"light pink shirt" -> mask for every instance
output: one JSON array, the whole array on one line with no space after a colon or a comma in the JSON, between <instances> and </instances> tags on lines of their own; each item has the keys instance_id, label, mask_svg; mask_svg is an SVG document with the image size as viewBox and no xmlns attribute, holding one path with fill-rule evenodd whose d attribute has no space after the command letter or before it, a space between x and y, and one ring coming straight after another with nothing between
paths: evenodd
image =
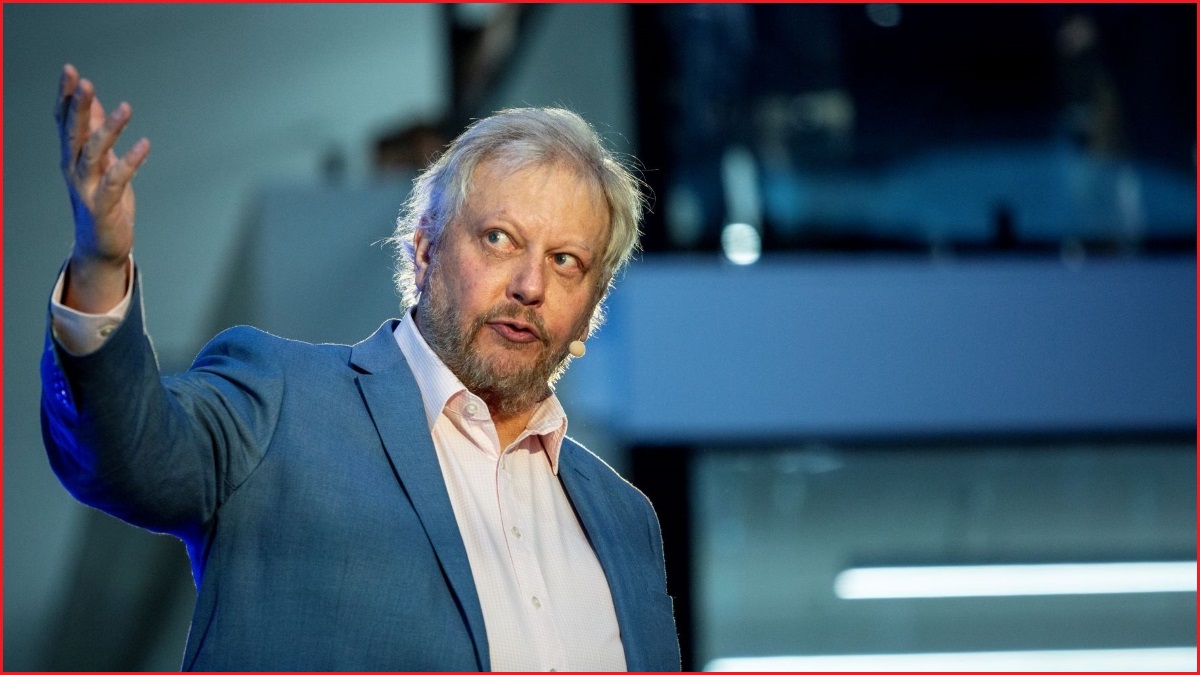
<instances>
[{"instance_id":1,"label":"light pink shirt","mask_svg":"<svg viewBox=\"0 0 1200 675\"><path fill-rule=\"evenodd\" d=\"M408 311L393 334L417 381L441 470L469 560L484 617L492 668L498 671L622 671L627 668L608 583L557 476L559 450L567 428L567 419L556 395L542 402L520 437L501 452L498 435L485 402L467 390L427 346ZM54 335L72 354L83 355L98 350L127 314L130 301L129 290L120 304L104 315L84 314L61 305L62 276L52 296L51 316Z\"/></svg>"},{"instance_id":2,"label":"light pink shirt","mask_svg":"<svg viewBox=\"0 0 1200 675\"><path fill-rule=\"evenodd\" d=\"M416 328L410 310L393 333L418 383L441 469L468 556L484 616L493 670L626 670L626 665L610 591L606 579L557 476L558 458L568 419L554 394L540 404L523 433L503 451L486 403L464 386L434 354Z\"/></svg>"}]
</instances>

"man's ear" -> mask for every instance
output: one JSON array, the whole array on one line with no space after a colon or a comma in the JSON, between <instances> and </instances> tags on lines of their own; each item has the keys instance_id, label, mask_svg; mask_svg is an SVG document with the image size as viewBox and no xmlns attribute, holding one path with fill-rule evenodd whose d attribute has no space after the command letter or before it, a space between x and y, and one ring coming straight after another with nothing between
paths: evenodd
<instances>
[{"instance_id":1,"label":"man's ear","mask_svg":"<svg viewBox=\"0 0 1200 675\"><path fill-rule=\"evenodd\" d=\"M423 227L418 227L414 233L413 241L414 259L414 279L417 292L423 292L425 283L432 263L432 244Z\"/></svg>"}]
</instances>

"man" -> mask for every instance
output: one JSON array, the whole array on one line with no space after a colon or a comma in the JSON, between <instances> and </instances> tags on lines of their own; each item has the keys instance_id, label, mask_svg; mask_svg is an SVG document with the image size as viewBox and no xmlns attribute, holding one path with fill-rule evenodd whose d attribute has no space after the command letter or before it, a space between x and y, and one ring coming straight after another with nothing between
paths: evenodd
<instances>
[{"instance_id":1,"label":"man","mask_svg":"<svg viewBox=\"0 0 1200 675\"><path fill-rule=\"evenodd\" d=\"M183 667L202 670L678 670L679 652L656 515L645 497L565 434L568 422L551 386L599 323L601 301L635 246L642 199L635 181L576 114L554 109L509 110L471 125L417 181L393 237L401 253L397 281L409 309L357 346L307 345L239 326L214 338L184 375L161 377L142 322L139 277L132 262L134 199L131 180L150 150L144 138L119 158L111 148L131 117L125 102L106 115L89 82L65 66L56 115L62 140L64 174L75 211L75 247L54 291L43 371L43 433L53 470L77 498L136 525L176 535L186 543L199 593Z\"/></svg>"}]
</instances>

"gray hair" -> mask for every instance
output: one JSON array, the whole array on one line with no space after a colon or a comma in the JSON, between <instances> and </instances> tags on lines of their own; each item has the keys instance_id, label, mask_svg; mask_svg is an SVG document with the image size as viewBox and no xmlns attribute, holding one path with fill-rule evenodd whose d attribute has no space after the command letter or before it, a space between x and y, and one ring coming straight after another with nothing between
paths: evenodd
<instances>
[{"instance_id":1,"label":"gray hair","mask_svg":"<svg viewBox=\"0 0 1200 675\"><path fill-rule=\"evenodd\" d=\"M416 305L418 298L414 275L414 235L419 228L435 247L446 226L460 217L470 192L474 170L483 160L498 161L511 170L561 163L576 170L603 193L609 210L610 236L602 258L597 300L602 301L611 287L613 278L627 263L638 246L639 226L645 204L640 181L622 161L609 151L593 128L578 114L561 108L519 108L503 110L473 123L453 141L437 161L418 176L397 220L394 234L386 241L396 249L395 282L405 308ZM589 327L589 336L603 321L602 302L598 302Z\"/></svg>"}]
</instances>

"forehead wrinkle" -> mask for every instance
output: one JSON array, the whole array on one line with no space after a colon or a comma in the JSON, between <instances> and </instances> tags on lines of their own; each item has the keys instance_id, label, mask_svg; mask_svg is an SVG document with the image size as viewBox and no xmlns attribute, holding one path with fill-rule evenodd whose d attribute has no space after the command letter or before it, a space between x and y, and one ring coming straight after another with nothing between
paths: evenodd
<instances>
[{"instance_id":1,"label":"forehead wrinkle","mask_svg":"<svg viewBox=\"0 0 1200 675\"><path fill-rule=\"evenodd\" d=\"M611 234L611 216L606 198L601 187L595 184L588 174L582 173L569 165L559 162L523 166L512 170L502 162L484 161L475 167L471 190L465 203L464 213L473 224L483 224L496 221L502 221L514 227L522 237L529 236L526 219L511 211L509 199L514 189L512 182L505 180L503 175L497 176L497 171L510 171L509 176L519 172L532 181L531 191L536 193L548 190L547 183L565 173L573 179L572 191L576 193L582 188L587 194L587 213L584 217L598 216L599 228L598 239L603 239L601 249L607 248ZM586 233L578 238L564 234L555 214L549 214L552 220L546 236L552 243L551 247L566 246L577 246L593 256L600 255L590 241L591 237ZM490 192L492 200L501 202L490 211L479 213L479 174L490 174L493 178ZM568 239L556 239L554 235L562 235ZM534 208L533 218L541 217ZM522 199L515 206L521 206Z\"/></svg>"}]
</instances>

